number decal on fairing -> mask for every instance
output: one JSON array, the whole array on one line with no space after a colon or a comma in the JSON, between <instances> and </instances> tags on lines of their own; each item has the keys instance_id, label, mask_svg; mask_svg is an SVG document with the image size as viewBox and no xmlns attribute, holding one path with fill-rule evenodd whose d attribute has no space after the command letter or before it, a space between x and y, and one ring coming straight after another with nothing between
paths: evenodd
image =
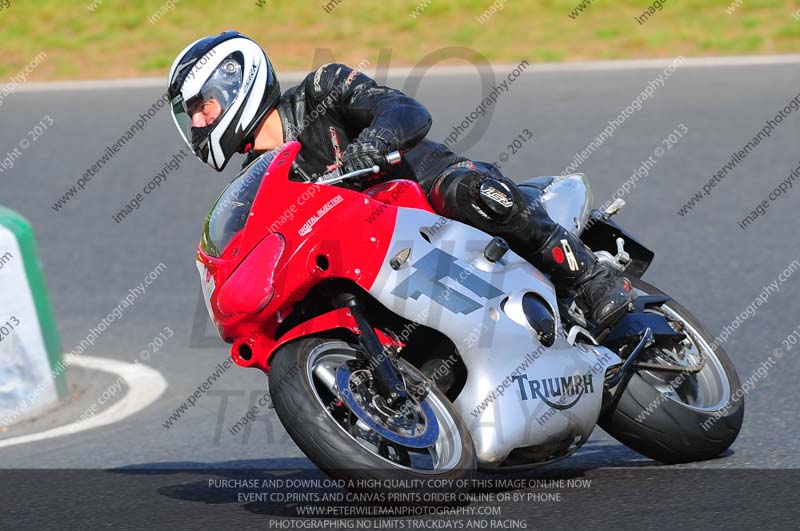
<instances>
[{"instance_id":1,"label":"number decal on fairing","mask_svg":"<svg viewBox=\"0 0 800 531\"><path fill-rule=\"evenodd\" d=\"M416 270L398 285L391 293L398 297L406 299L410 297L416 300L423 294L455 313L468 314L482 307L481 303L461 293L454 291L441 282L443 278L450 278L477 295L486 299L490 299L504 294L501 290L456 263L457 258L439 249L434 249L411 266Z\"/></svg>"}]
</instances>

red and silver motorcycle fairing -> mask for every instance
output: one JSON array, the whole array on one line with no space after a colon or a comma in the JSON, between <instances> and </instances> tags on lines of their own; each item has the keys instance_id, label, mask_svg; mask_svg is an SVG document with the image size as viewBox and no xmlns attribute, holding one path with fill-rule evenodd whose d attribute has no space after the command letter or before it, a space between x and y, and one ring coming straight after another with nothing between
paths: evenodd
<instances>
[{"instance_id":1,"label":"red and silver motorcycle fairing","mask_svg":"<svg viewBox=\"0 0 800 531\"><path fill-rule=\"evenodd\" d=\"M311 184L288 179L301 145L291 142L258 158L226 187L207 218L198 252L198 265L210 313L236 364L268 371L273 405L288 433L308 457L333 477L353 478L352 469L379 479L398 473L410 478L469 479L477 466L502 470L547 463L570 454L587 440L596 423L628 447L667 464L714 458L731 447L742 425L744 403L729 398L740 382L728 357L693 315L662 291L640 279L655 255L610 218L624 202L589 212L590 192L582 175L536 178L519 184L529 201L540 201L552 218L582 238L602 262L623 272L638 293L630 309L613 328L592 336L578 325L565 332L553 286L544 275L487 233L434 214L418 184L407 179L383 183L361 193L330 185L380 169L376 167L340 175L332 173ZM444 356L464 364L449 372L452 382L426 389L425 363L443 361ZM563 322L592 325L571 312ZM406 328L427 327L402 339ZM385 162L397 161L400 154L390 154Z\"/></svg>"},{"instance_id":2,"label":"red and silver motorcycle fairing","mask_svg":"<svg viewBox=\"0 0 800 531\"><path fill-rule=\"evenodd\" d=\"M230 355L237 365L269 370L270 356L286 342L336 328L360 333L351 313L342 307L312 318L277 336L278 327L317 282L334 278L352 280L390 310L407 319L439 330L459 347L468 372L466 384L454 403L470 429L480 464L485 467L499 467L514 449L523 449L543 462L568 455L587 440L599 417L606 369L622 361L606 348L569 344L560 323L554 289L546 277L512 251L493 264L481 255L492 236L456 221L443 219L432 211L417 183L403 180L381 185L364 194L333 186L291 181L287 177L301 145L292 142L257 160L224 191L208 218L198 253L198 265L212 318L224 340L233 344ZM527 293L535 294L551 311L557 328L553 345L540 345L518 302ZM574 210L560 213L565 219L586 220L587 188L579 176L553 182L546 193ZM464 342L478 330L479 340ZM254 193L255 197L245 201L240 195Z\"/></svg>"}]
</instances>

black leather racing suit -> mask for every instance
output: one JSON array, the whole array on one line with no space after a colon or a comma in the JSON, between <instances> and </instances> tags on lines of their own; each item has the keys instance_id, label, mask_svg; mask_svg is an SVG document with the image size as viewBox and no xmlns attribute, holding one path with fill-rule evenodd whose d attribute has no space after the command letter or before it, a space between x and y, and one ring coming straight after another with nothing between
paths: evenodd
<instances>
[{"instance_id":1,"label":"black leather racing suit","mask_svg":"<svg viewBox=\"0 0 800 531\"><path fill-rule=\"evenodd\" d=\"M287 90L282 96L277 107L284 130L284 141L297 140L303 145L297 163L307 174L319 176L340 165L347 146L377 133L390 139L390 151L400 149L403 153L402 163L389 169L380 179L412 178L421 184L435 210L443 216L466 223L490 234L504 238L513 250L568 287L590 287L586 295L591 311L595 305L591 299L608 298L608 271L597 265L593 254L574 236L550 218L541 204L528 202L515 183L487 164L473 161L452 152L444 145L425 138L432 124L431 115L421 103L397 90L379 85L365 74L341 64L327 64L310 73L300 84ZM367 178L351 186L361 189L376 183L378 179ZM621 295L614 298L614 313L621 307ZM251 154L244 164L249 164L256 154ZM589 283L593 279L607 281Z\"/></svg>"}]
</instances>

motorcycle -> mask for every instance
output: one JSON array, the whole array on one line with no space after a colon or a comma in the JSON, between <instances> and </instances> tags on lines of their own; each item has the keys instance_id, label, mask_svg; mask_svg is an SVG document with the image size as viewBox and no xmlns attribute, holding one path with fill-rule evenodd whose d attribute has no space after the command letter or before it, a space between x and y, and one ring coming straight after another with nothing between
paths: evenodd
<instances>
[{"instance_id":1,"label":"motorcycle","mask_svg":"<svg viewBox=\"0 0 800 531\"><path fill-rule=\"evenodd\" d=\"M293 141L260 156L224 189L206 219L196 258L208 311L237 366L258 368L267 374L272 402L282 424L298 447L325 472L336 479L439 479L455 481L471 478L477 470L504 472L545 465L569 456L585 444L597 424L627 446L657 461L674 464L720 456L734 441L741 427L744 401L731 399L740 382L725 352L682 305L641 279L655 255L610 218L625 204L619 199L603 211L590 209L591 192L584 175L534 178L519 184L529 201L542 203L551 217L583 239L601 261L624 272L636 296L628 313L609 329L598 329L569 294L558 293L548 277L511 250L504 240L435 213L417 182L400 179L374 185L361 192L335 185L382 169L378 166L341 175L337 170L313 180L296 163L301 144ZM397 164L401 154L392 153L385 163Z\"/></svg>"}]
</instances>

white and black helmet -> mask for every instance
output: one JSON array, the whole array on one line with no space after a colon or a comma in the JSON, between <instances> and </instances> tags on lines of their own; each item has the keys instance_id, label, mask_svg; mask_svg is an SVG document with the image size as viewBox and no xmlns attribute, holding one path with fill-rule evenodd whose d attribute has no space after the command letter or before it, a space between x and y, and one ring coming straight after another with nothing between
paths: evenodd
<instances>
[{"instance_id":1,"label":"white and black helmet","mask_svg":"<svg viewBox=\"0 0 800 531\"><path fill-rule=\"evenodd\" d=\"M275 108L280 97L280 87L273 68L266 54L260 46L250 39L233 30L218 35L202 38L186 47L178 56L170 69L168 95L170 99L173 119L184 140L197 157L218 171L222 171L232 156L253 141L254 132L268 112ZM192 122L195 110L212 99L222 110L211 122L197 127Z\"/></svg>"}]
</instances>

